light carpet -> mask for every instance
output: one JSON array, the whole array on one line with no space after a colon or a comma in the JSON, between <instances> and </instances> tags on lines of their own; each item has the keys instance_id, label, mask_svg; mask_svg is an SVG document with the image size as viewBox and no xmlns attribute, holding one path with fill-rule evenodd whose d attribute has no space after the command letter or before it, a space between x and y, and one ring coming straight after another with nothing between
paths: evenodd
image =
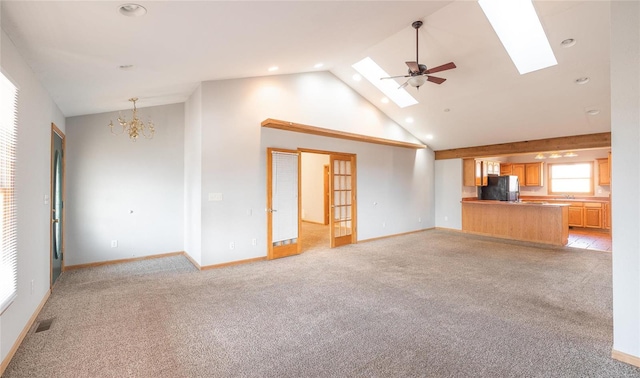
<instances>
[{"instance_id":1,"label":"light carpet","mask_svg":"<svg viewBox=\"0 0 640 378\"><path fill-rule=\"evenodd\" d=\"M199 272L180 256L64 272L38 319L55 318L50 330L38 333L31 330L5 372L5 377L411 377L640 377L640 369L611 359L612 323L611 253L564 248L550 249L439 230L434 230L331 249L327 248L288 258Z\"/></svg>"}]
</instances>

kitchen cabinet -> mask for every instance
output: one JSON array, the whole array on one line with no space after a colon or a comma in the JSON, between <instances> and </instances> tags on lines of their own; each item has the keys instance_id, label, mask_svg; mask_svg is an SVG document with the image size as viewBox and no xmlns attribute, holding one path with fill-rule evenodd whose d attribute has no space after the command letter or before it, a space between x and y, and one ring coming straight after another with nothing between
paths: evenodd
<instances>
[{"instance_id":1,"label":"kitchen cabinet","mask_svg":"<svg viewBox=\"0 0 640 378\"><path fill-rule=\"evenodd\" d=\"M603 228L602 221L602 203L584 203L584 227L589 228Z\"/></svg>"},{"instance_id":2,"label":"kitchen cabinet","mask_svg":"<svg viewBox=\"0 0 640 378\"><path fill-rule=\"evenodd\" d=\"M500 170L499 168L500 175L512 175L512 164L508 163L501 163L500 166Z\"/></svg>"},{"instance_id":3,"label":"kitchen cabinet","mask_svg":"<svg viewBox=\"0 0 640 378\"><path fill-rule=\"evenodd\" d=\"M568 222L569 226L578 227L584 227L584 218L583 220L584 208L582 203L571 203L568 212Z\"/></svg>"},{"instance_id":4,"label":"kitchen cabinet","mask_svg":"<svg viewBox=\"0 0 640 378\"><path fill-rule=\"evenodd\" d=\"M517 176L518 176L519 185L521 186L525 186L525 164L511 164L512 173L510 174Z\"/></svg>"},{"instance_id":5,"label":"kitchen cabinet","mask_svg":"<svg viewBox=\"0 0 640 378\"><path fill-rule=\"evenodd\" d=\"M598 185L602 186L611 184L610 177L610 158L602 158L597 160L598 170Z\"/></svg>"},{"instance_id":6,"label":"kitchen cabinet","mask_svg":"<svg viewBox=\"0 0 640 378\"><path fill-rule=\"evenodd\" d=\"M609 230L611 229L611 207L609 202L603 204L602 219L603 228Z\"/></svg>"},{"instance_id":7,"label":"kitchen cabinet","mask_svg":"<svg viewBox=\"0 0 640 378\"><path fill-rule=\"evenodd\" d=\"M486 186L488 183L488 162L486 161L480 160L476 160L475 163L475 185L478 186Z\"/></svg>"},{"instance_id":8,"label":"kitchen cabinet","mask_svg":"<svg viewBox=\"0 0 640 378\"><path fill-rule=\"evenodd\" d=\"M489 161L487 162L488 166L488 174L491 175L500 175L500 162L494 161Z\"/></svg>"},{"instance_id":9,"label":"kitchen cabinet","mask_svg":"<svg viewBox=\"0 0 640 378\"><path fill-rule=\"evenodd\" d=\"M544 163L541 162L537 163L525 163L525 186L543 186L543 172L544 174L543 165Z\"/></svg>"},{"instance_id":10,"label":"kitchen cabinet","mask_svg":"<svg viewBox=\"0 0 640 378\"><path fill-rule=\"evenodd\" d=\"M476 186L475 175L475 160L470 158L471 159L463 159L463 186Z\"/></svg>"}]
</instances>

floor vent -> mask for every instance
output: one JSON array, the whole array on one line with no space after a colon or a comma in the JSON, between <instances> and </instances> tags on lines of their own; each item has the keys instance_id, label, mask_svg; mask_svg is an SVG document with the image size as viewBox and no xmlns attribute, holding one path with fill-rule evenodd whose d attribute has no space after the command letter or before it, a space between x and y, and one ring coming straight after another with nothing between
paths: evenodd
<instances>
[{"instance_id":1,"label":"floor vent","mask_svg":"<svg viewBox=\"0 0 640 378\"><path fill-rule=\"evenodd\" d=\"M51 318L51 319L44 320L40 322L39 323L35 333L41 332L49 330L54 319L55 318Z\"/></svg>"}]
</instances>

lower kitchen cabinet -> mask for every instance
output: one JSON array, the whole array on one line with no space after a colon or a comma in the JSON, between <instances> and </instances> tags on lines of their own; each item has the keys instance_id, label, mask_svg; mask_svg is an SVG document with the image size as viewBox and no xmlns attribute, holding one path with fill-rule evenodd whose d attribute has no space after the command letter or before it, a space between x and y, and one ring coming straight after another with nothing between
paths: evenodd
<instances>
[{"instance_id":1,"label":"lower kitchen cabinet","mask_svg":"<svg viewBox=\"0 0 640 378\"><path fill-rule=\"evenodd\" d=\"M580 204L572 203L568 210L568 222L569 226L578 227L584 227L584 208L580 202Z\"/></svg>"},{"instance_id":2,"label":"lower kitchen cabinet","mask_svg":"<svg viewBox=\"0 0 640 378\"><path fill-rule=\"evenodd\" d=\"M602 218L603 228L609 230L611 229L611 218L610 203L604 203L603 206Z\"/></svg>"},{"instance_id":3,"label":"lower kitchen cabinet","mask_svg":"<svg viewBox=\"0 0 640 378\"><path fill-rule=\"evenodd\" d=\"M602 203L584 203L584 227L589 228L603 228L602 219Z\"/></svg>"}]
</instances>

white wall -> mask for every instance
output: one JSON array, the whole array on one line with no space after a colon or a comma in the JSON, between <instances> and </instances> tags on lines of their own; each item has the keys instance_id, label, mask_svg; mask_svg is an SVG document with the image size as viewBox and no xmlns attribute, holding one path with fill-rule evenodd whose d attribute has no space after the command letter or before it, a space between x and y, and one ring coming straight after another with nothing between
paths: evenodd
<instances>
[{"instance_id":1,"label":"white wall","mask_svg":"<svg viewBox=\"0 0 640 378\"><path fill-rule=\"evenodd\" d=\"M50 243L49 238L50 216L50 205L44 204L44 196L50 194L51 122L55 123L58 128L65 131L65 119L61 112L37 79L6 34L2 30L1 37L0 65L3 71L19 88L17 159L17 179L16 183L17 197L18 255L18 297L0 317L0 359L4 360L21 332L49 289L50 261Z\"/></svg>"},{"instance_id":2,"label":"white wall","mask_svg":"<svg viewBox=\"0 0 640 378\"><path fill-rule=\"evenodd\" d=\"M640 266L640 198L638 190L640 186L640 21L640 3L636 2L612 1L611 6L611 72L612 182L615 188L612 198L613 268L613 349L640 358Z\"/></svg>"},{"instance_id":3,"label":"white wall","mask_svg":"<svg viewBox=\"0 0 640 378\"><path fill-rule=\"evenodd\" d=\"M139 116L143 121L150 117L154 122L156 129L155 138L148 140L143 138L133 143L126 135L113 136L108 126L111 119L117 122L118 112L73 117L67 118L66 171L67 188L65 209L67 218L66 228L67 232L65 266L145 256L180 251L184 250L184 104L139 108ZM121 112L131 119L130 107ZM118 240L117 248L111 248L111 240Z\"/></svg>"},{"instance_id":4,"label":"white wall","mask_svg":"<svg viewBox=\"0 0 640 378\"><path fill-rule=\"evenodd\" d=\"M450 159L446 160L439 160L435 161L435 197L437 200L435 203L435 223L436 227L461 230L462 226L461 201L463 196L462 187L462 170L463 166L462 159Z\"/></svg>"},{"instance_id":5,"label":"white wall","mask_svg":"<svg viewBox=\"0 0 640 378\"><path fill-rule=\"evenodd\" d=\"M324 166L330 163L329 155L308 153L302 153L301 160L301 197L302 207L301 211L302 220L312 222L324 224Z\"/></svg>"},{"instance_id":6,"label":"white wall","mask_svg":"<svg viewBox=\"0 0 640 378\"><path fill-rule=\"evenodd\" d=\"M201 174L202 172L202 143L201 139L202 129L202 89L200 84L185 104L185 131L184 164L185 222L184 226L185 244L185 252L191 256L196 263L201 264L201 244L202 238L201 228L202 184Z\"/></svg>"},{"instance_id":7,"label":"white wall","mask_svg":"<svg viewBox=\"0 0 640 378\"><path fill-rule=\"evenodd\" d=\"M358 216L358 240L434 227L433 152L429 150L415 150L377 145L261 128L260 123L268 117L299 123L385 138L416 142L414 138L329 72L311 73L202 83L202 195L205 199L209 193L223 193L223 201L202 203L202 264L207 265L262 256L266 256L266 147L304 148L357 154ZM257 239L258 246L250 245L253 238ZM230 249L229 243L234 241L235 249Z\"/></svg>"}]
</instances>

